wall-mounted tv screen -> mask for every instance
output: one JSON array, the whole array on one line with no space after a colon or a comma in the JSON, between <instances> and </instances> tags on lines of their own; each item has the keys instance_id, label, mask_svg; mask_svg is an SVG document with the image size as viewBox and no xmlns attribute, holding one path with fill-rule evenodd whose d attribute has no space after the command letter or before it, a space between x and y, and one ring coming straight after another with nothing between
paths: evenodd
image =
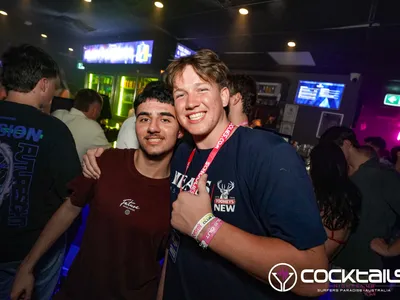
<instances>
[{"instance_id":1,"label":"wall-mounted tv screen","mask_svg":"<svg viewBox=\"0 0 400 300\"><path fill-rule=\"evenodd\" d=\"M174 57L174 59L177 59L183 57L192 55L196 53L196 52L187 47L183 45L178 43L177 46L176 51Z\"/></svg>"},{"instance_id":2,"label":"wall-mounted tv screen","mask_svg":"<svg viewBox=\"0 0 400 300\"><path fill-rule=\"evenodd\" d=\"M294 103L301 105L305 105L324 108L328 109L332 109L339 110L343 94L345 88L345 84L339 83L324 82L308 81L300 81Z\"/></svg>"},{"instance_id":3,"label":"wall-mounted tv screen","mask_svg":"<svg viewBox=\"0 0 400 300\"><path fill-rule=\"evenodd\" d=\"M84 46L84 55L83 60L85 63L102 64L151 64L153 48L153 40L145 40L147 41L128 42L108 44L103 44Z\"/></svg>"}]
</instances>

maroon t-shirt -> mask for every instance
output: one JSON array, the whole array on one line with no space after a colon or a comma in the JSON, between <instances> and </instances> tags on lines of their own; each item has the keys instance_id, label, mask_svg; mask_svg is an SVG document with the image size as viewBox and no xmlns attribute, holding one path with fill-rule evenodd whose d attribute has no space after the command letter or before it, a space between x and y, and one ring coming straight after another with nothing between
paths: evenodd
<instances>
[{"instance_id":1,"label":"maroon t-shirt","mask_svg":"<svg viewBox=\"0 0 400 300\"><path fill-rule=\"evenodd\" d=\"M71 267L67 278L60 292L56 295L55 299L82 300L121 300L126 299L155 300L157 291L161 268L158 261L163 257L170 226L170 187L169 178L161 179L151 179L139 174L134 165L134 150L107 149L98 161L102 173L99 180L92 180L79 176L68 185L72 192L71 199L73 204L82 207L89 203L90 209L85 231L80 250Z\"/></svg>"}]
</instances>

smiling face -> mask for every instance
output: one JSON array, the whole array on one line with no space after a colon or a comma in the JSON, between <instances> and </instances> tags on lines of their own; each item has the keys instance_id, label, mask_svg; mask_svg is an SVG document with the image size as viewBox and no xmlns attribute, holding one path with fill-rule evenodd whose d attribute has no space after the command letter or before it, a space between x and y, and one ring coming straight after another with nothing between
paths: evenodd
<instances>
[{"instance_id":1,"label":"smiling face","mask_svg":"<svg viewBox=\"0 0 400 300\"><path fill-rule=\"evenodd\" d=\"M137 107L136 114L137 118L136 123L136 132L140 147L141 150L149 156L161 156L173 151L177 138L181 137L182 133L180 132L179 125L177 121L174 107L170 104L160 102L156 99L149 99L141 104Z\"/></svg>"},{"instance_id":2,"label":"smiling face","mask_svg":"<svg viewBox=\"0 0 400 300\"><path fill-rule=\"evenodd\" d=\"M198 136L205 136L211 133L218 125L226 119L224 108L229 102L229 90L225 87L221 89L216 83L211 83L204 80L196 73L192 66L187 65L179 76L176 77L173 93L175 102L175 107L178 119L183 128L195 137Z\"/></svg>"}]
</instances>

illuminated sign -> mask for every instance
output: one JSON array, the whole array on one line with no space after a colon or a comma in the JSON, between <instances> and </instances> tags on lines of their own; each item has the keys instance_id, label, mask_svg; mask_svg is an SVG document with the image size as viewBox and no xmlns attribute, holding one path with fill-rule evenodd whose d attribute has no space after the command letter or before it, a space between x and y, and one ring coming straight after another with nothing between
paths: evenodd
<instances>
[{"instance_id":1,"label":"illuminated sign","mask_svg":"<svg viewBox=\"0 0 400 300\"><path fill-rule=\"evenodd\" d=\"M78 62L77 65L77 69L84 70L85 70L85 67L82 62Z\"/></svg>"},{"instance_id":2,"label":"illuminated sign","mask_svg":"<svg viewBox=\"0 0 400 300\"><path fill-rule=\"evenodd\" d=\"M400 95L396 94L386 94L384 101L384 105L399 107L400 107Z\"/></svg>"},{"instance_id":3,"label":"illuminated sign","mask_svg":"<svg viewBox=\"0 0 400 300\"><path fill-rule=\"evenodd\" d=\"M153 40L146 40L148 41L126 42L122 43L106 44L92 45L88 46L84 46L84 55L83 60L85 63L106 64L151 64L153 47Z\"/></svg>"}]
</instances>

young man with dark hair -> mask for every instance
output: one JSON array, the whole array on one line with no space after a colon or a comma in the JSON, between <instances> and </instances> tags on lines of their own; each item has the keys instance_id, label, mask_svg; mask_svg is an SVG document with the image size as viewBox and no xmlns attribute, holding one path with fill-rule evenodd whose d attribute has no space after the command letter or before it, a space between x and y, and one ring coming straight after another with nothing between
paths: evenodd
<instances>
[{"instance_id":1,"label":"young man with dark hair","mask_svg":"<svg viewBox=\"0 0 400 300\"><path fill-rule=\"evenodd\" d=\"M164 86L157 86L142 93L135 101L136 123L136 131L140 146L138 150L130 149L111 149L106 151L98 161L102 174L101 179L97 181L79 176L68 185L72 193L46 226L41 236L21 266L13 288L12 300L24 294L29 297L33 281L32 270L51 244L65 231L86 204L91 205L85 233L80 250L72 265L65 283L54 299L65 299L78 300L101 299L154 300L156 297L161 268L159 262L164 255L170 226L169 176L170 172L170 162L177 139L181 136L174 108L174 103L171 92Z\"/></svg>"},{"instance_id":2,"label":"young man with dark hair","mask_svg":"<svg viewBox=\"0 0 400 300\"><path fill-rule=\"evenodd\" d=\"M8 93L6 100L0 102L0 235L2 241L0 249L0 299L8 299L14 278L21 262L35 242L48 221L61 204L67 193L66 183L82 171L71 133L63 123L40 111L50 105L58 82L58 68L56 62L47 54L40 49L29 45L22 45L8 50L2 57L2 82ZM50 299L58 280L64 256L65 238L61 237L38 263L34 271L36 282L34 295L37 299L46 300Z\"/></svg>"},{"instance_id":3,"label":"young man with dark hair","mask_svg":"<svg viewBox=\"0 0 400 300\"><path fill-rule=\"evenodd\" d=\"M397 216L400 215L400 176L394 170L379 163L378 159L359 147L355 134L350 128L344 127L332 127L321 136L320 143L328 142L333 142L340 146L349 164L353 168L352 180L358 187L362 195L362 209L358 227L350 236L347 243L334 260L334 264L347 270L358 269L362 270L377 269L382 269L384 265L381 257L370 248L371 241L375 238L390 238L393 232L396 222Z\"/></svg>"},{"instance_id":4,"label":"young man with dark hair","mask_svg":"<svg viewBox=\"0 0 400 300\"><path fill-rule=\"evenodd\" d=\"M275 291L268 285L268 274L277 263L288 263L298 271L305 269L326 269L328 265L324 244L326 238L310 181L304 166L294 149L281 138L271 133L235 126L229 122L223 107L228 105L230 94L228 88L228 68L211 50L201 50L194 55L174 61L167 69L167 81L173 88L177 118L182 127L192 134L195 144L194 149L185 143L180 144L175 153L171 166L171 195L173 203L172 225L175 229L170 247L165 280L164 299L184 300L207 299L275 299L283 297L296 300L296 295L316 296L322 294L317 288L326 288L328 284L303 284L299 280L292 293L283 294ZM98 177L99 173L93 157L85 157L86 175ZM283 275L287 269L277 267L273 270ZM294 283L291 277L287 282Z\"/></svg>"},{"instance_id":5,"label":"young man with dark hair","mask_svg":"<svg viewBox=\"0 0 400 300\"><path fill-rule=\"evenodd\" d=\"M110 145L100 124L96 121L100 114L103 103L103 99L96 91L89 89L82 89L78 91L74 100L74 106L70 111L66 110L56 110L51 114L65 123L71 131L75 141L78 154L81 160L88 149L100 147L108 148Z\"/></svg>"},{"instance_id":6,"label":"young man with dark hair","mask_svg":"<svg viewBox=\"0 0 400 300\"><path fill-rule=\"evenodd\" d=\"M139 145L136 135L135 129L136 117L134 114L125 120L120 129L117 140L116 147L119 149L138 149ZM163 81L155 81L148 83L145 87L143 91L145 91L148 89L153 89L164 85ZM134 107L132 110L134 111Z\"/></svg>"},{"instance_id":7,"label":"young man with dark hair","mask_svg":"<svg viewBox=\"0 0 400 300\"><path fill-rule=\"evenodd\" d=\"M248 75L236 74L230 74L228 77L228 85L230 94L230 98L229 103L227 107L228 111L228 118L234 125L241 126L249 127L249 118L256 103L257 97L257 85L254 79Z\"/></svg>"}]
</instances>

